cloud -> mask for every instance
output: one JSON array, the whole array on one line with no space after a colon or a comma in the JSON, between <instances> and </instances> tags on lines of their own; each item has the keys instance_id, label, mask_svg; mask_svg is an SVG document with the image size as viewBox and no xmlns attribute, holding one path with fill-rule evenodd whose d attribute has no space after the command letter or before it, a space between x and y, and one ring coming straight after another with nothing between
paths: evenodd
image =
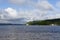
<instances>
[{"instance_id":1,"label":"cloud","mask_svg":"<svg viewBox=\"0 0 60 40\"><path fill-rule=\"evenodd\" d=\"M4 8L6 9L1 9L0 12L0 19L13 19L17 18L17 11L15 9L11 8Z\"/></svg>"},{"instance_id":2,"label":"cloud","mask_svg":"<svg viewBox=\"0 0 60 40\"><path fill-rule=\"evenodd\" d=\"M37 9L33 9L33 10L25 10L24 12L23 10L16 11L15 9L12 8L6 8L6 9L2 10L0 14L0 20L6 21L5 22L12 22L11 20L13 20L13 19L17 21L16 19L20 19L21 22L21 18L23 18L22 20L23 20L22 22L25 21L41 20L41 19L44 19L44 14L46 14L47 13L47 11L45 11L44 12L40 10ZM14 21L13 22L14 22Z\"/></svg>"},{"instance_id":3,"label":"cloud","mask_svg":"<svg viewBox=\"0 0 60 40\"><path fill-rule=\"evenodd\" d=\"M22 17L17 13L19 12L14 9L9 7L10 8L1 9L0 12L0 23L10 23L14 24L17 23L15 24L25 23L26 21L26 19Z\"/></svg>"},{"instance_id":4,"label":"cloud","mask_svg":"<svg viewBox=\"0 0 60 40\"><path fill-rule=\"evenodd\" d=\"M4 9L4 10L10 17L15 18L17 17L17 11L15 9L11 8L6 8L8 9Z\"/></svg>"},{"instance_id":5,"label":"cloud","mask_svg":"<svg viewBox=\"0 0 60 40\"><path fill-rule=\"evenodd\" d=\"M7 8L7 9L5 9L5 11L8 14L8 16L11 16L11 17L17 17L17 15L19 15L18 17L25 17L30 19L35 19L36 16L38 18L38 16L37 15L39 14L39 17L42 16L42 14L44 15L45 14L47 13L47 11L51 9L52 10L52 8L49 3L45 0L42 1L42 0L35 0L35 1L34 0L9 0L10 2L14 4L17 4L17 5L26 5L26 6L32 6L34 9L33 10L30 10L28 11L28 10L25 11L22 10L22 11L21 10L18 12L15 9L12 9L12 8ZM36 2L36 1L38 1ZM36 13L34 14L34 13ZM13 15L15 15L13 16ZM28 9L28 8L27 9Z\"/></svg>"},{"instance_id":6,"label":"cloud","mask_svg":"<svg viewBox=\"0 0 60 40\"><path fill-rule=\"evenodd\" d=\"M9 0L10 3L22 6L26 6L28 7L32 6L30 7L41 9L42 8L46 10L50 10L48 9L52 10L54 7L47 1L49 0Z\"/></svg>"},{"instance_id":7,"label":"cloud","mask_svg":"<svg viewBox=\"0 0 60 40\"><path fill-rule=\"evenodd\" d=\"M58 12L56 12L56 8L53 5L48 2L48 0L36 0L34 1L34 0L9 0L11 4L12 3L12 4L15 4L20 6L26 6L27 8L25 9L22 8L17 11L16 9L13 9L13 8L9 7L2 10L2 12L0 13L0 20L4 20L5 22L11 22L11 23L20 23L20 22L23 23L27 21L33 21L33 20L45 20L45 19L53 19L53 18L59 18L60 16L57 15L60 15ZM30 10L28 8L31 8ZM30 6L32 6L30 7ZM31 7L33 7L31 8ZM33 8L33 9L32 9ZM56 13L57 13L57 14ZM18 19L18 20L17 20ZM21 20L22 19L22 20ZM15 21L16 20L16 21Z\"/></svg>"},{"instance_id":8,"label":"cloud","mask_svg":"<svg viewBox=\"0 0 60 40\"><path fill-rule=\"evenodd\" d=\"M30 10L28 11L28 10L25 10L23 11L23 10L21 10L19 11L19 15L20 17L23 17L29 20L29 21L32 21L32 20L41 20L41 19L45 19L44 15L45 16L45 14L47 14L48 13L48 11L53 11L54 7L50 3L48 3L48 1L45 0L42 1L42 0L39 0L37 2L35 2L33 0L29 0L27 1L27 0L24 1L24 4L27 5L28 7L29 5L32 6L34 9L33 10ZM15 1L13 1L16 2L16 4L20 5L21 6L20 2L21 0L18 0L19 1L19 3ZM30 1L28 2L28 1ZM27 2L25 3L25 2ZM26 4L27 3L27 4Z\"/></svg>"},{"instance_id":9,"label":"cloud","mask_svg":"<svg viewBox=\"0 0 60 40\"><path fill-rule=\"evenodd\" d=\"M39 1L36 5L37 8L40 9L42 8L44 10L53 10L54 7L47 1L41 1L40 3Z\"/></svg>"}]
</instances>

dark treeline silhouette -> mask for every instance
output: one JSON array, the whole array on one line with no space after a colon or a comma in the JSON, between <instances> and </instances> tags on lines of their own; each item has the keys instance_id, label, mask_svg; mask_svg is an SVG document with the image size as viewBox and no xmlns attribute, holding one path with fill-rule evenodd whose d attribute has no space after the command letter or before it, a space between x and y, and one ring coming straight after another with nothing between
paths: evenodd
<instances>
[{"instance_id":1,"label":"dark treeline silhouette","mask_svg":"<svg viewBox=\"0 0 60 40\"><path fill-rule=\"evenodd\" d=\"M43 20L39 21L41 20L35 21L26 22L28 23L26 24L33 25L52 25L50 24L60 25L60 19L59 18L57 19L53 19Z\"/></svg>"},{"instance_id":2,"label":"dark treeline silhouette","mask_svg":"<svg viewBox=\"0 0 60 40\"><path fill-rule=\"evenodd\" d=\"M6 23L0 23L0 25L27 25L25 24L18 24Z\"/></svg>"}]
</instances>

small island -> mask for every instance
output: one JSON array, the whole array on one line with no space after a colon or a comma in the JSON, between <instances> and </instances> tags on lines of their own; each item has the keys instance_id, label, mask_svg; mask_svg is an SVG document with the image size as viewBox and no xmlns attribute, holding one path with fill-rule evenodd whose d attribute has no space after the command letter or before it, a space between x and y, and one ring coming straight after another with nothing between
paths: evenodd
<instances>
[{"instance_id":1,"label":"small island","mask_svg":"<svg viewBox=\"0 0 60 40\"><path fill-rule=\"evenodd\" d=\"M58 18L56 19L50 19L44 20L32 21L27 22L27 24L32 25L60 25L60 19Z\"/></svg>"}]
</instances>

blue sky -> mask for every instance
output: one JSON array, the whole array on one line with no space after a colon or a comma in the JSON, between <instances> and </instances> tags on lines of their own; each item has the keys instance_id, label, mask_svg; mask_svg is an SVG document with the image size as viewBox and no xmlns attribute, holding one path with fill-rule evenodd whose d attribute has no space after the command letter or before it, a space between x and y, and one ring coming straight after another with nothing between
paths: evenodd
<instances>
[{"instance_id":1,"label":"blue sky","mask_svg":"<svg viewBox=\"0 0 60 40\"><path fill-rule=\"evenodd\" d=\"M21 23L27 22L26 21L33 21L33 20L45 20L45 19L54 19L54 18L60 18L60 11L59 10L60 10L60 0L0 0L0 23L15 23L15 21L12 22L12 21L8 21L8 20L16 20L17 21L16 19L19 19L19 21L17 23L19 23L20 21L23 21ZM23 18L23 19L22 18ZM22 20L21 20L22 19Z\"/></svg>"}]
</instances>

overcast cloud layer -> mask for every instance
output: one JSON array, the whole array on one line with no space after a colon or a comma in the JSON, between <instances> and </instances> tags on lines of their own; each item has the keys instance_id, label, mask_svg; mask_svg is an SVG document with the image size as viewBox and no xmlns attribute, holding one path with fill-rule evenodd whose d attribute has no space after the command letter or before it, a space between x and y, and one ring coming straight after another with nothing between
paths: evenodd
<instances>
[{"instance_id":1,"label":"overcast cloud layer","mask_svg":"<svg viewBox=\"0 0 60 40\"><path fill-rule=\"evenodd\" d=\"M33 21L33 20L45 20L46 19L60 18L60 13L57 8L60 8L60 6L59 6L60 2L57 1L55 5L56 7L54 7L52 4L48 2L48 0L8 0L9 3L14 4L14 5L22 7L21 6L23 7L24 5L26 9L23 8L20 8L18 10L11 7L5 8L0 10L0 23L3 23L3 22L8 23L11 22L11 23L15 23L16 21L9 21L9 20L17 20L17 19L20 20L17 23L20 21L21 21L21 23L27 22L26 21ZM56 7L58 7L56 8ZM2 21L4 21L2 22ZM22 20L21 20L22 19Z\"/></svg>"}]
</instances>

